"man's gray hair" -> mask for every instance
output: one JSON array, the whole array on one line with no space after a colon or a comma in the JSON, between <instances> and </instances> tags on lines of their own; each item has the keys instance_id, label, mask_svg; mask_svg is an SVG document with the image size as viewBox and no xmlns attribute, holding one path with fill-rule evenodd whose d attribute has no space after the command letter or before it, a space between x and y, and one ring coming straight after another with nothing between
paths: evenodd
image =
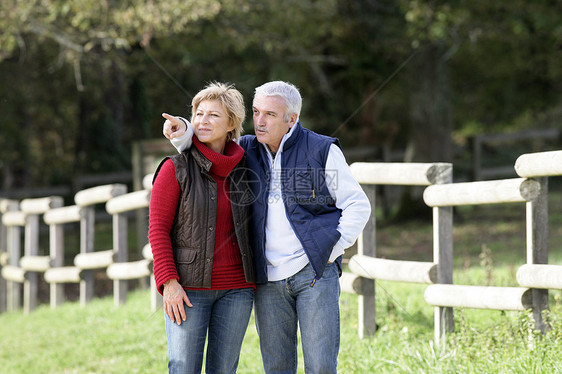
<instances>
[{"instance_id":1,"label":"man's gray hair","mask_svg":"<svg viewBox=\"0 0 562 374\"><path fill-rule=\"evenodd\" d=\"M290 83L281 81L270 81L256 88L255 91L254 97L263 96L279 96L285 100L287 108L284 117L285 122L288 122L292 114L297 114L299 117L302 106L302 98L297 87Z\"/></svg>"}]
</instances>

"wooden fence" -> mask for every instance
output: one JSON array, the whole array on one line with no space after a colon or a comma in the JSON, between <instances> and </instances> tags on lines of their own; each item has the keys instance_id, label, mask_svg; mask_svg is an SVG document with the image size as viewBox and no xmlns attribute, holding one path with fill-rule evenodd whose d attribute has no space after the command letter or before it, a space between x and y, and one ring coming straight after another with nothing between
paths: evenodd
<instances>
[{"instance_id":1,"label":"wooden fence","mask_svg":"<svg viewBox=\"0 0 562 374\"><path fill-rule=\"evenodd\" d=\"M369 336L376 332L375 279L428 284L423 295L427 303L435 307L434 316L435 339L438 344L444 333L453 330L453 307L505 310L533 310L537 330L544 331L547 321L543 320L542 312L548 307L548 289L562 289L562 266L548 265L548 176L562 176L562 151L525 154L519 157L514 166L519 178L459 183L452 182L452 165L444 163L355 163L351 165L352 172L365 190L375 212L375 186L394 185L424 186L423 200L433 213L433 260L429 262L390 260L376 257L376 223L374 213L358 240L358 253L349 260L349 271L343 274L340 281L343 291L357 293L359 297L359 337ZM152 174L143 179L143 189L128 193L125 186L118 184L98 186L78 192L75 196L75 205L63 207L61 197L50 197L17 201L0 199L0 268L0 312L22 308L22 293L24 313L30 313L37 305L37 276L42 273L50 286L50 305L55 309L64 299L61 286L65 283L80 283L80 301L83 306L93 298L93 270L104 268L109 279L113 280L114 303L118 306L126 302L127 282L132 279L151 279L151 310L160 308L161 299L156 291L152 274L152 258L149 244L143 247L143 259L130 261L127 236L127 221L130 214L140 211L146 213L149 204ZM522 204L526 204L526 263L517 270L518 287L491 287L453 284L453 228L452 207L463 205L502 204ZM105 204L105 210L112 215L113 248L94 252L95 213L94 206L98 204ZM72 265L64 265L64 225L74 222L80 222L80 253L74 257ZM39 255L38 244L40 223L49 226L49 255ZM21 256L22 236L25 252Z\"/></svg>"},{"instance_id":2,"label":"wooden fence","mask_svg":"<svg viewBox=\"0 0 562 374\"><path fill-rule=\"evenodd\" d=\"M355 292L359 294L359 338L375 334L376 327L375 282L365 280L385 280L418 283L431 283L452 284L452 207L437 207L433 209L433 262L425 262L389 260L376 257L376 248L375 189L377 185L400 185L421 186L450 184L452 180L452 165L444 163L353 163L351 167L353 175L363 187L371 203L372 215L358 241L358 254L352 257L349 262L350 274L344 273L342 277L342 291L347 292ZM438 337L453 327L452 309L438 306L435 309L435 330Z\"/></svg>"},{"instance_id":3,"label":"wooden fence","mask_svg":"<svg viewBox=\"0 0 562 374\"><path fill-rule=\"evenodd\" d=\"M562 130L555 128L547 128L543 129L535 129L509 133L476 135L470 139L470 145L472 168L472 180L476 181L483 180L515 177L513 166L504 164L500 166L495 166L485 165L484 160L488 157L484 157L485 153L490 152L496 153L496 157L510 148L515 148L517 145L526 149L532 148L534 152L552 149L557 149L561 139Z\"/></svg>"},{"instance_id":4,"label":"wooden fence","mask_svg":"<svg viewBox=\"0 0 562 374\"><path fill-rule=\"evenodd\" d=\"M32 199L25 199L20 202L5 199L0 201L1 226L0 257L1 276L0 291L0 311L12 311L22 307L22 284L23 286L23 310L27 315L37 307L38 275L42 273L50 289L50 305L54 309L64 301L63 287L65 283L80 283L80 303L84 306L94 298L94 272L101 269L106 271L107 277L113 281L114 304L118 306L126 301L129 280L151 278L151 309L156 310L161 304L161 298L156 290L152 274L152 254L149 244L142 249L143 259L129 262L128 237L128 213L143 210L145 215L149 206L152 175L147 175L144 180L142 190L127 193L127 186L120 184L113 184L94 187L80 191L74 196L75 206L62 206L62 197L51 197ZM113 248L94 251L95 231L95 207L99 204L105 204L105 210L112 215L112 230ZM65 252L64 230L66 225L72 223L80 223L80 252L73 258L73 264L64 264ZM43 216L43 223L49 226L49 246L48 255L39 255L39 232L40 216ZM25 254L21 256L22 227L25 231L24 238Z\"/></svg>"},{"instance_id":5,"label":"wooden fence","mask_svg":"<svg viewBox=\"0 0 562 374\"><path fill-rule=\"evenodd\" d=\"M453 329L451 307L504 310L532 310L536 328L542 332L548 327L542 313L548 306L548 289L562 289L562 266L548 265L548 177L562 175L562 150L525 154L519 157L515 164L515 171L520 178L460 183L448 183L444 166L434 163L433 168L442 168L444 178L440 181L425 180L415 177L420 166L413 164L388 165L380 164L353 164L352 169L354 175L367 191L374 211L374 193L371 186L378 184L427 184L423 196L424 202L433 209L433 237L434 254L433 263L421 263L380 259L376 257L374 216L365 229L359 242L358 254L350 259L349 267L352 273L345 275L342 289L359 294L359 337L374 333L376 326L374 316L374 284L365 279L378 279L429 284L424 293L425 302L435 307L435 340L438 344L444 333ZM506 204L526 203L526 263L519 268L516 276L519 287L493 287L452 284L453 234L451 207L463 205Z\"/></svg>"}]
</instances>

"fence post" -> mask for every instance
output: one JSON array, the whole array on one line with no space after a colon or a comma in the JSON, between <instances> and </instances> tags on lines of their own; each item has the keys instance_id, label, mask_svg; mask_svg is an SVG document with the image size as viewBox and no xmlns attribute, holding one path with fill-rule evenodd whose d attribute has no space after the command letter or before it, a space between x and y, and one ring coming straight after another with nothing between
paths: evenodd
<instances>
[{"instance_id":1,"label":"fence post","mask_svg":"<svg viewBox=\"0 0 562 374\"><path fill-rule=\"evenodd\" d=\"M125 213L117 213L113 215L113 243L115 255L114 263L124 263L128 261L128 245L127 241L128 237L128 221ZM127 280L121 280L117 279L113 281L114 285L114 305L119 306L125 303L127 298L128 284Z\"/></svg>"},{"instance_id":2,"label":"fence post","mask_svg":"<svg viewBox=\"0 0 562 374\"><path fill-rule=\"evenodd\" d=\"M540 185L540 192L537 198L526 203L527 235L527 264L548 264L548 177L534 178ZM532 288L532 302L533 316L535 320L535 328L543 333L546 331L548 322L544 320L542 312L548 308L548 289L542 289Z\"/></svg>"},{"instance_id":3,"label":"fence post","mask_svg":"<svg viewBox=\"0 0 562 374\"><path fill-rule=\"evenodd\" d=\"M26 221L24 239L24 252L26 256L35 256L39 255L39 214L30 214L26 216ZM28 314L37 307L38 279L38 274L35 272L27 272L24 282L24 314Z\"/></svg>"},{"instance_id":4,"label":"fence post","mask_svg":"<svg viewBox=\"0 0 562 374\"><path fill-rule=\"evenodd\" d=\"M447 207L433 207L433 262L437 264L438 270L437 283L442 284L453 284L453 218L452 214L453 208L449 206ZM453 309L449 307L434 307L434 339L437 344L440 344L441 339L444 338L446 333L452 332L454 328ZM448 184L453 182L452 168L451 164L441 165L442 171L438 173L439 176L434 184Z\"/></svg>"},{"instance_id":5,"label":"fence post","mask_svg":"<svg viewBox=\"0 0 562 374\"><path fill-rule=\"evenodd\" d=\"M154 312L163 306L163 302L162 297L158 292L154 276L153 267L153 261L154 261L151 247L149 243L144 246L142 251L144 259L151 261L151 273L150 278L151 310Z\"/></svg>"},{"instance_id":6,"label":"fence post","mask_svg":"<svg viewBox=\"0 0 562 374\"><path fill-rule=\"evenodd\" d=\"M64 229L63 224L57 223L53 223L49 225L49 239L50 255L52 263L51 267L61 267L64 263ZM64 301L64 285L61 283L50 283L50 304L51 308L56 308L56 306L61 305Z\"/></svg>"},{"instance_id":7,"label":"fence post","mask_svg":"<svg viewBox=\"0 0 562 374\"><path fill-rule=\"evenodd\" d=\"M150 279L151 306L151 310L154 312L160 308L161 308L163 304L163 300L157 289L153 270ZM142 185L145 190L152 191L152 181L154 177L153 173L144 176ZM153 261L154 261L151 247L149 242L143 248L143 257L151 261L152 263L152 270L153 268Z\"/></svg>"},{"instance_id":8,"label":"fence post","mask_svg":"<svg viewBox=\"0 0 562 374\"><path fill-rule=\"evenodd\" d=\"M358 330L359 338L362 339L365 337L374 335L377 329L376 322L375 282L374 280L364 282L362 294L358 296L358 315L359 323ZM371 207L371 216L361 234L358 241L358 254L367 256L376 257L376 206L376 185L372 184L361 184L369 200Z\"/></svg>"},{"instance_id":9,"label":"fence post","mask_svg":"<svg viewBox=\"0 0 562 374\"><path fill-rule=\"evenodd\" d=\"M88 253L93 252L94 248L95 209L94 206L84 206L82 209L84 210L84 214L80 221L80 253ZM94 270L86 269L81 271L80 290L80 302L81 306L85 306L94 298Z\"/></svg>"},{"instance_id":10,"label":"fence post","mask_svg":"<svg viewBox=\"0 0 562 374\"><path fill-rule=\"evenodd\" d=\"M12 200L2 199L0 202L0 272L3 265L7 264L9 258L8 249L8 230L7 226L3 224L2 217L5 212L17 210L19 205L17 201ZM4 312L8 309L7 304L8 297L7 296L8 292L7 283L6 279L0 275L0 313Z\"/></svg>"},{"instance_id":11,"label":"fence post","mask_svg":"<svg viewBox=\"0 0 562 374\"><path fill-rule=\"evenodd\" d=\"M7 253L6 247L7 249L7 229L5 225L3 225L2 220L3 211L2 206L3 201L0 201L0 273L6 259ZM0 313L5 312L7 307L7 297L6 299L7 292L7 288L6 281L0 274Z\"/></svg>"},{"instance_id":12,"label":"fence post","mask_svg":"<svg viewBox=\"0 0 562 374\"><path fill-rule=\"evenodd\" d=\"M25 236L25 256L39 256L39 233L40 215L52 208L63 207L63 198L59 196L52 196L47 198L27 199L22 200L21 205L21 210L26 213ZM34 271L27 271L25 275L24 284L24 314L28 314L37 307L38 279L38 273Z\"/></svg>"},{"instance_id":13,"label":"fence post","mask_svg":"<svg viewBox=\"0 0 562 374\"><path fill-rule=\"evenodd\" d=\"M7 241L8 261L8 265L15 267L19 266L19 262L21 255L21 246L22 238L21 229L25 224L25 217L22 216L23 222L13 223L7 225ZM22 284L12 280L7 280L7 311L14 311L21 307L21 294Z\"/></svg>"}]
</instances>

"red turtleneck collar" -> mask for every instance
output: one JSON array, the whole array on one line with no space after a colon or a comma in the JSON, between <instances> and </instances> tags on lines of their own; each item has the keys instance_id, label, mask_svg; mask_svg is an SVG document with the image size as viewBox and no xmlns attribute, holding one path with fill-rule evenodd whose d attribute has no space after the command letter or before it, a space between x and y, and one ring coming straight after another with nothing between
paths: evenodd
<instances>
[{"instance_id":1,"label":"red turtleneck collar","mask_svg":"<svg viewBox=\"0 0 562 374\"><path fill-rule=\"evenodd\" d=\"M212 162L211 171L214 174L220 177L226 177L241 160L244 154L243 149L237 144L231 140L226 143L224 151L224 154L217 153L199 141L197 137L193 135L193 143L197 148L208 160Z\"/></svg>"}]
</instances>

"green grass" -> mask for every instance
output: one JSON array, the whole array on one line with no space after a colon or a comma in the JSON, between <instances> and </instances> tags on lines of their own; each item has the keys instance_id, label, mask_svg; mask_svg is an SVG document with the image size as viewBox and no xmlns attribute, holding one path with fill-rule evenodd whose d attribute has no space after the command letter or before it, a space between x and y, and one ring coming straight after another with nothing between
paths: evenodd
<instances>
[{"instance_id":1,"label":"green grass","mask_svg":"<svg viewBox=\"0 0 562 374\"><path fill-rule=\"evenodd\" d=\"M115 308L111 297L97 299L84 309L77 302L67 303L54 310L45 304L29 315L24 317L20 311L0 315L0 370L5 373L153 373L162 372L166 361L166 338L162 335L163 323L160 313L154 314L150 313L149 295L145 292L134 292L129 295L129 303L123 307Z\"/></svg>"},{"instance_id":2,"label":"green grass","mask_svg":"<svg viewBox=\"0 0 562 374\"><path fill-rule=\"evenodd\" d=\"M380 327L375 336L361 340L357 338L357 296L344 293L341 298L341 346L339 358L339 372L346 373L548 373L562 372L562 365L558 357L562 344L560 294L553 295L551 316L552 330L542 337L534 331L527 313L455 309L455 333L448 335L444 348L433 345L433 310L423 302L423 286L388 282L377 282L377 321ZM162 312L151 313L148 291L133 291L125 306L114 307L112 297L97 299L85 308L73 302L54 310L43 304L28 317L17 311L0 315L0 366L3 373L166 373L167 349ZM262 369L256 330L252 319L248 328L240 359L239 373L262 373ZM299 373L303 372L301 355Z\"/></svg>"},{"instance_id":3,"label":"green grass","mask_svg":"<svg viewBox=\"0 0 562 374\"><path fill-rule=\"evenodd\" d=\"M346 373L562 373L562 361L558 358L562 348L562 290L551 290L548 317L552 329L542 336L533 329L533 322L527 313L484 310L455 309L455 332L448 335L443 346L438 347L433 344L433 309L422 299L426 285L376 281L377 329L375 336L360 340L357 335L358 320L357 295L341 294L341 345L338 364L339 372ZM112 297L98 298L85 308L72 301L54 310L43 304L27 317L20 311L0 314L0 373L167 373L167 348L162 311L151 313L148 291L132 291L125 306L114 307ZM455 253L454 283L502 286L514 286L517 267L525 262L524 208L519 204L515 206L460 208L455 217L454 247ZM411 222L377 228L378 257L424 260L431 260L431 223ZM254 319L249 324L240 359L239 373L263 373ZM551 209L549 233L549 263L562 264L562 213ZM560 195L555 195L552 206L560 206ZM299 373L303 373L302 354L299 359Z\"/></svg>"}]
</instances>

